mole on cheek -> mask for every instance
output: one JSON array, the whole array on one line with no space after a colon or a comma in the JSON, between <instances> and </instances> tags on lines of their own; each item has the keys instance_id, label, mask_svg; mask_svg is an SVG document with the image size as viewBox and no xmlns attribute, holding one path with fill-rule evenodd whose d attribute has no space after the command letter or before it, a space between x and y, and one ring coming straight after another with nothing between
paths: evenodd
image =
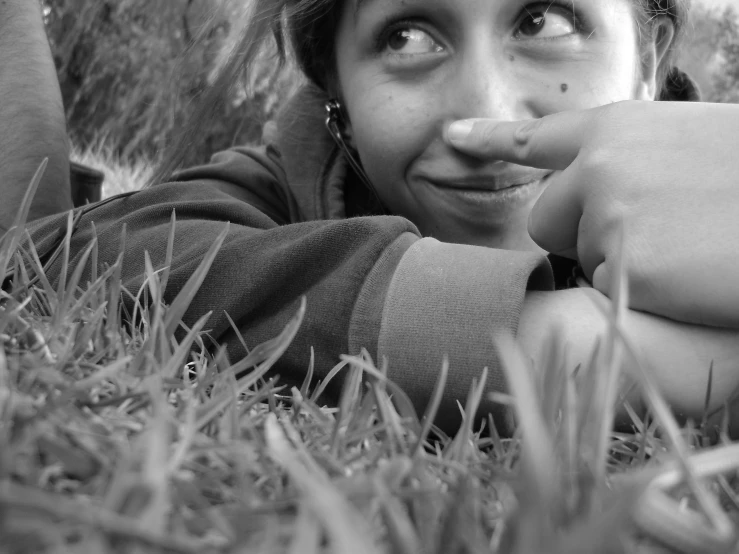
<instances>
[{"instance_id":1,"label":"mole on cheek","mask_svg":"<svg viewBox=\"0 0 739 554\"><path fill-rule=\"evenodd\" d=\"M515 62L515 57L513 55L509 55L509 61L513 62L514 60Z\"/></svg>"},{"instance_id":2,"label":"mole on cheek","mask_svg":"<svg viewBox=\"0 0 739 554\"><path fill-rule=\"evenodd\" d=\"M566 93L568 91L568 87L569 88L567 83L563 83L560 88L561 88L562 93Z\"/></svg>"}]
</instances>

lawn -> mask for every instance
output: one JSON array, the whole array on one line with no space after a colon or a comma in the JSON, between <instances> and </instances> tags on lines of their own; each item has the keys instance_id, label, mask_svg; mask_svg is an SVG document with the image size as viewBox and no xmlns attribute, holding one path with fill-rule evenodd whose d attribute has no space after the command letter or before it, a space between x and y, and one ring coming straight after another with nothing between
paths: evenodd
<instances>
[{"instance_id":1,"label":"lawn","mask_svg":"<svg viewBox=\"0 0 739 554\"><path fill-rule=\"evenodd\" d=\"M484 392L477 383L460 403L465 421L454 436L445 436L433 424L438 398L453 368L440 366L436 395L424 414L416 414L403 392L387 379L385 362L368 356L344 357L324 383L313 383L310 363L302 387L286 388L270 371L290 343L310 307L304 304L280 335L252 349L244 360L229 360L225 353L206 349L207 316L175 336L183 315L221 243L216 241L189 282L169 306L162 302L169 269L150 266L142 290L123 290L119 264L98 268L96 242L86 252L92 274L83 280L84 264L70 270L68 277L55 285L46 280L43 264L25 238L23 209L16 225L0 242L0 272L4 283L0 307L0 552L273 553L414 553L735 552L739 447L726 437L726 414L679 426L619 331L624 295L616 295L616 311L604 314L611 324L588 368L565 372L556 336L549 342L549 367L531 369L510 338L497 337L511 393L497 398L517 414L518 430L512 438L499 437L489 420L473 418ZM651 411L644 419L632 411L633 433L611 432L621 360L630 360ZM325 406L321 395L329 379L343 379L343 393L337 406ZM135 299L133 313L125 313L121 296ZM58 249L63 264L67 258L68 235Z\"/></svg>"}]
</instances>

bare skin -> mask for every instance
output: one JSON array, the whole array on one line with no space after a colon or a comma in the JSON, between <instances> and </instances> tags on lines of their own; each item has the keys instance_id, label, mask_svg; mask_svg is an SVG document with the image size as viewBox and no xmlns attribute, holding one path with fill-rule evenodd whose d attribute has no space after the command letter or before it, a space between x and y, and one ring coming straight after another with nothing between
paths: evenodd
<instances>
[{"instance_id":1,"label":"bare skin","mask_svg":"<svg viewBox=\"0 0 739 554\"><path fill-rule=\"evenodd\" d=\"M739 262L735 238L739 233L736 146L739 142L739 107L732 105L628 102L587 110L563 113L536 120L509 122L482 119L459 122L450 127L445 138L457 148L477 158L503 160L554 170L547 187L530 214L529 227L532 238L542 247L578 259L597 290L607 295L621 256L628 280L631 311L627 311L627 329L655 374L668 401L678 413L700 418L710 368L713 363L712 409L717 409L739 387ZM534 352L542 334L553 326L568 330L574 363L586 361L593 339L604 330L606 320L593 312L590 300L609 301L597 291L572 290L555 293L528 293L518 336L524 347Z\"/></svg>"},{"instance_id":2,"label":"bare skin","mask_svg":"<svg viewBox=\"0 0 739 554\"><path fill-rule=\"evenodd\" d=\"M737 368L739 357L739 331L684 323L634 310L626 310L623 326L630 341L640 353L640 362L651 369L664 397L677 414L699 420L703 414L706 389L709 381L709 371L713 363L713 378L710 411L719 409L739 384L739 372ZM541 359L544 340L555 328L567 345L568 359L566 367L572 370L580 364L587 367L594 345L607 329L606 319L596 307L596 302L607 307L609 299L594 289L571 289L557 292L529 292L526 296L520 320L517 339L523 350L531 356L537 367L546 367L546 360ZM638 380L634 374L626 373L625 389ZM643 400L638 394L630 397L636 409ZM628 371L634 367L627 358L624 369Z\"/></svg>"}]
</instances>

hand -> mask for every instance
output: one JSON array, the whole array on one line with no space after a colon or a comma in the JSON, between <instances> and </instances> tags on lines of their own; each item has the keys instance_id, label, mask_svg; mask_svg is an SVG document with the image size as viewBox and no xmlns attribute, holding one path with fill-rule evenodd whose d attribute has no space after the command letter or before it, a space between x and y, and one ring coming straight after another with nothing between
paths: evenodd
<instances>
[{"instance_id":1,"label":"hand","mask_svg":"<svg viewBox=\"0 0 739 554\"><path fill-rule=\"evenodd\" d=\"M712 368L710 403L707 412L712 413L722 407L739 385L739 374L736 362L739 357L739 332L734 329L724 329L684 323L638 311L625 310L621 322L626 337L637 353L640 364L649 369L662 395L675 413L699 421L704 413L709 374ZM597 305L609 312L612 308L607 298L589 287L552 292L528 291L523 304L516 338L521 348L533 362L534 367L541 370L553 364L551 350L547 346L554 330L556 339L564 346L563 360L553 362L570 372L579 366L581 372L593 369L592 360L594 348L603 348L603 337L609 333L607 319ZM642 416L647 405L640 378L636 372L632 357L625 354L620 393L625 394L634 409ZM619 420L629 426L631 420L619 404ZM735 432L739 433L739 417L735 417Z\"/></svg>"},{"instance_id":2,"label":"hand","mask_svg":"<svg viewBox=\"0 0 739 554\"><path fill-rule=\"evenodd\" d=\"M607 295L616 270L623 228L622 256L629 281L630 304L632 308L691 323L739 327L739 106L723 104L643 102L629 101L584 111L564 112L530 121L504 122L480 119L463 122L460 134L451 125L446 138L457 150L478 157L555 170L549 178L549 185L530 214L529 232L537 244L549 251L577 258L596 289Z\"/></svg>"}]
</instances>

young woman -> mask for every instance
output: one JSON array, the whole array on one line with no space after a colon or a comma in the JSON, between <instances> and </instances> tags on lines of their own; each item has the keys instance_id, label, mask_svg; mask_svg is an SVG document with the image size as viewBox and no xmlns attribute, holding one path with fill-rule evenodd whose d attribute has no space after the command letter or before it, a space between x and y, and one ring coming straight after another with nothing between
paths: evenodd
<instances>
[{"instance_id":1,"label":"young woman","mask_svg":"<svg viewBox=\"0 0 739 554\"><path fill-rule=\"evenodd\" d=\"M256 0L254 16L238 53L215 85L224 88L253 57L260 43L282 24L309 83L286 108L266 146L240 147L215 155L211 164L172 174L209 111L200 112L162 173L161 184L84 211L71 243L77 258L97 230L101 265L117 258L123 224L127 229L123 285L135 291L144 280L144 250L158 267L164 263L172 210L177 218L173 265L166 297L173 298L228 221L231 228L208 276L184 318L189 325L210 310L209 335L235 359L244 351L225 314L233 318L249 347L278 335L305 295L309 310L298 336L277 367L283 382L301 383L314 346L317 378L322 378L343 353L357 354L362 347L389 362L389 374L422 410L430 397L444 354L449 356L452 372L439 422L450 429L460 420L456 405L485 366L490 367L489 390L506 389L491 335L506 332L516 335L526 352L537 358L543 339L555 325L570 348L571 365L586 359L605 324L593 301L608 301L595 288L558 289L543 249L577 256L596 288L606 293L617 234L614 223L626 216L627 255L635 293L627 325L645 358L658 372L666 395L677 411L694 415L702 411L709 365L714 364L713 404L718 407L739 382L736 311L701 297L701 243L691 239L684 215L715 218L713 207L733 195L729 180L706 171L726 158L726 141L708 140L702 107L651 109L649 103L612 103L669 96L666 78L681 78L671 67L673 42L685 20L686 5L678 0L595 0L531 2L516 0ZM50 249L67 218L61 214L32 224L32 235L40 252ZM731 254L720 233L734 229L729 204L719 204L723 212L710 251ZM738 113L705 108L719 129L729 130ZM686 169L686 151L695 148L697 160L694 175ZM712 197L696 192L708 176ZM734 284L726 283L724 297L736 300ZM706 144L691 144L689 134L698 132ZM728 274L737 275L733 260L724 261ZM56 263L49 277L59 277Z\"/></svg>"}]
</instances>

